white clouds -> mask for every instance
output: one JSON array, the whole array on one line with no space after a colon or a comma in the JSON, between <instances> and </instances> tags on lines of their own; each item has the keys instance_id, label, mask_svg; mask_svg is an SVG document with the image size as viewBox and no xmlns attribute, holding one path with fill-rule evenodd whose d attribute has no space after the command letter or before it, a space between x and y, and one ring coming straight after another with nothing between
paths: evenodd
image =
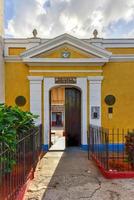
<instances>
[{"instance_id":1,"label":"white clouds","mask_svg":"<svg viewBox=\"0 0 134 200\"><path fill-rule=\"evenodd\" d=\"M24 0L22 1L14 0L15 7L15 11L14 16L11 20L8 21L8 27L6 30L6 35L10 34L16 37L31 37L31 35L33 28L37 28L40 37L53 37L60 34L67 32L76 36L81 37L90 37L94 28L97 28L99 31L99 36L101 37L105 36L109 36L109 26L111 29L111 38L112 36L112 30L116 32L117 27L114 26L115 25L117 26L119 20L123 20L127 22L134 19L134 1L132 0L88 0ZM130 32L134 33L133 32L134 27L131 27ZM124 36L124 32L119 36Z\"/></svg>"}]
</instances>

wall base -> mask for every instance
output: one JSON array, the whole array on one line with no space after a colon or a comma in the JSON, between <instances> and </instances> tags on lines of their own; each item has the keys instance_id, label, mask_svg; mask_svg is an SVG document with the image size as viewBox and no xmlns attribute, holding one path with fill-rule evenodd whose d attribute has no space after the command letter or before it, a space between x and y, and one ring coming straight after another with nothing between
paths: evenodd
<instances>
[{"instance_id":1,"label":"wall base","mask_svg":"<svg viewBox=\"0 0 134 200\"><path fill-rule=\"evenodd\" d=\"M95 162L97 166L100 170L103 176L108 179L119 179L124 178L122 179L127 178L134 178L134 171L120 171L122 172L114 171L109 171L105 170L105 169L97 159L94 155L91 155L92 158Z\"/></svg>"},{"instance_id":2,"label":"wall base","mask_svg":"<svg viewBox=\"0 0 134 200\"><path fill-rule=\"evenodd\" d=\"M81 149L85 151L88 151L89 147L87 144L81 144Z\"/></svg>"},{"instance_id":3,"label":"wall base","mask_svg":"<svg viewBox=\"0 0 134 200\"><path fill-rule=\"evenodd\" d=\"M114 143L116 144L108 144L108 146L105 144L94 144L94 149L92 149L96 152L97 150L99 152L108 150L110 152L123 152L125 147L125 145L123 144L118 144Z\"/></svg>"},{"instance_id":4,"label":"wall base","mask_svg":"<svg viewBox=\"0 0 134 200\"><path fill-rule=\"evenodd\" d=\"M42 151L47 152L48 152L49 148L49 145L47 144L42 144Z\"/></svg>"}]
</instances>

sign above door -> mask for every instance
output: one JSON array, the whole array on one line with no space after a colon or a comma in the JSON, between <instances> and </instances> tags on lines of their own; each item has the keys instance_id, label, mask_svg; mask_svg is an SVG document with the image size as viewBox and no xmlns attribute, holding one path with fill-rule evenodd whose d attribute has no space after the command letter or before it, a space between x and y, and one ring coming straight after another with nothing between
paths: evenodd
<instances>
[{"instance_id":1,"label":"sign above door","mask_svg":"<svg viewBox=\"0 0 134 200\"><path fill-rule=\"evenodd\" d=\"M77 82L77 78L75 77L56 77L55 80L55 84L76 84Z\"/></svg>"}]
</instances>

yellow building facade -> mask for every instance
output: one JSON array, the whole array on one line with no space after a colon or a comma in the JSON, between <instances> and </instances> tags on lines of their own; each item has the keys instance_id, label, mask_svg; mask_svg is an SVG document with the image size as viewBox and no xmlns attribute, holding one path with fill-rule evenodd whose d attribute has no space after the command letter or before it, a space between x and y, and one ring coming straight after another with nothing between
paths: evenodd
<instances>
[{"instance_id":1,"label":"yellow building facade","mask_svg":"<svg viewBox=\"0 0 134 200\"><path fill-rule=\"evenodd\" d=\"M100 38L80 39L67 34L64 34L52 39L41 39L36 37L27 39L4 39L4 56L5 78L5 103L8 105L14 105L18 104L24 110L28 110L40 116L36 122L43 125L44 144L44 148L48 150L50 141L49 135L50 127L50 91L54 88L58 88L62 87L67 88L75 88L81 92L81 103L79 104L81 111L81 144L84 149L87 145L87 133L89 124L91 124L108 128L134 128L134 117L133 113L134 109L134 94L133 90L134 86L134 39L104 39Z\"/></svg>"},{"instance_id":2,"label":"yellow building facade","mask_svg":"<svg viewBox=\"0 0 134 200\"><path fill-rule=\"evenodd\" d=\"M3 50L4 45L3 42L3 37L2 39L4 32L4 21L3 19L4 17L3 18L4 14L3 10L4 12L3 6L4 8L3 4L4 6L4 1L2 0L0 0L0 103L2 103L4 101L5 97L5 87L4 83L5 83L4 77L5 79L4 69L4 65Z\"/></svg>"}]
</instances>

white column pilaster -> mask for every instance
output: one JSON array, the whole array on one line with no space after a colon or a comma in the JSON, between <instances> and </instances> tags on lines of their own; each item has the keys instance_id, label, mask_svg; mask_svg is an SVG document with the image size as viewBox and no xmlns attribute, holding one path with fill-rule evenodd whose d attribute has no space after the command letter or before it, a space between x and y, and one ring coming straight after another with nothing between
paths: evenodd
<instances>
[{"instance_id":1,"label":"white column pilaster","mask_svg":"<svg viewBox=\"0 0 134 200\"><path fill-rule=\"evenodd\" d=\"M101 126L101 85L103 78L103 76L90 76L92 77L88 77L89 83L90 83L89 88L89 95L90 93L89 97L90 96L89 100L90 110L90 124L98 126ZM93 115L92 110L95 109L99 112L97 113L98 117L96 118L93 117Z\"/></svg>"},{"instance_id":2,"label":"white column pilaster","mask_svg":"<svg viewBox=\"0 0 134 200\"><path fill-rule=\"evenodd\" d=\"M44 146L45 144L44 148L46 151L49 147L50 139L49 135L50 137L50 103L49 101L50 95L49 91L50 93L51 88L55 86L55 80L54 78L46 77L44 79Z\"/></svg>"},{"instance_id":3,"label":"white column pilaster","mask_svg":"<svg viewBox=\"0 0 134 200\"><path fill-rule=\"evenodd\" d=\"M39 116L39 117L36 121L37 124L42 124L42 83L43 77L39 76L28 76L28 78L30 82L30 111L34 114Z\"/></svg>"}]
</instances>

